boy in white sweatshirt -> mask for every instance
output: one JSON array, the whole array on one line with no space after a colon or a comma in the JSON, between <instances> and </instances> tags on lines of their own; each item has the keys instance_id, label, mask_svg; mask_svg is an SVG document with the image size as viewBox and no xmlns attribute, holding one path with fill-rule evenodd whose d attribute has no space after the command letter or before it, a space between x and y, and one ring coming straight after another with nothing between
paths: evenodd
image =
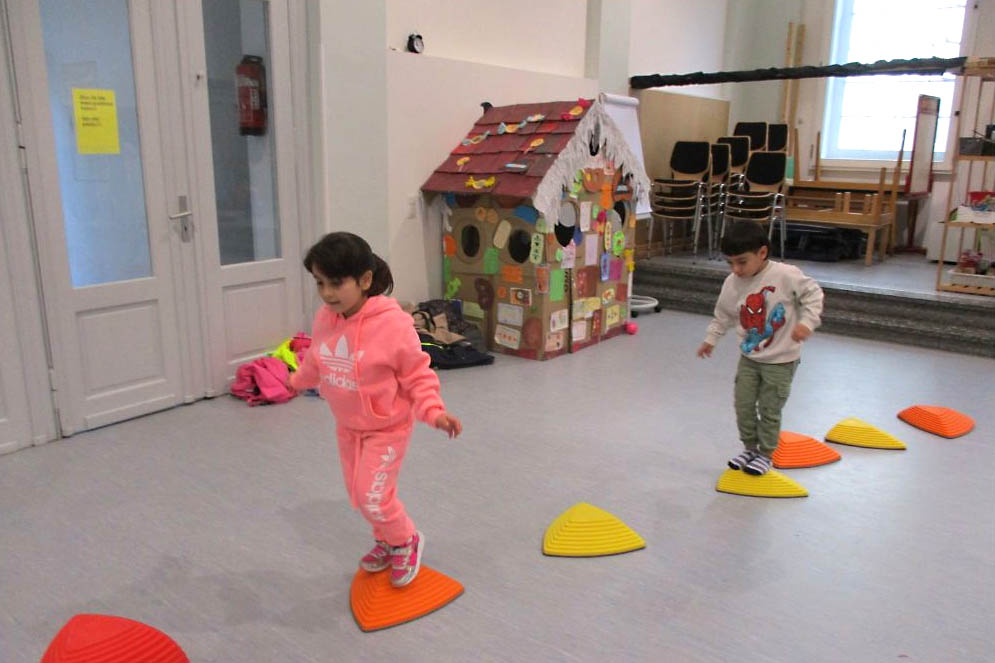
<instances>
[{"instance_id":1,"label":"boy in white sweatshirt","mask_svg":"<svg viewBox=\"0 0 995 663\"><path fill-rule=\"evenodd\" d=\"M741 221L732 224L721 241L721 248L732 271L723 284L705 340L697 350L698 358L710 357L719 338L735 323L740 340L741 355L735 380L734 398L739 436L746 450L728 461L729 467L755 475L765 474L772 466L771 457L778 444L782 409L789 395L792 379L800 359L801 345L819 324L823 305L823 293L818 283L794 266L768 260L769 245L767 232L756 222Z\"/></svg>"}]
</instances>

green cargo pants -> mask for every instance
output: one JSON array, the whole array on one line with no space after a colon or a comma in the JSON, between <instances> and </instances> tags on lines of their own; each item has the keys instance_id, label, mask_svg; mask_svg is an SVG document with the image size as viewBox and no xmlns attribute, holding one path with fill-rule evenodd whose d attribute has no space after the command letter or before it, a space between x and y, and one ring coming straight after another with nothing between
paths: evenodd
<instances>
[{"instance_id":1,"label":"green cargo pants","mask_svg":"<svg viewBox=\"0 0 995 663\"><path fill-rule=\"evenodd\" d=\"M740 438L746 448L757 451L768 457L772 455L778 443L781 421L781 411L789 395L793 377L799 361L776 364L763 364L741 355L735 380L734 399Z\"/></svg>"}]
</instances>

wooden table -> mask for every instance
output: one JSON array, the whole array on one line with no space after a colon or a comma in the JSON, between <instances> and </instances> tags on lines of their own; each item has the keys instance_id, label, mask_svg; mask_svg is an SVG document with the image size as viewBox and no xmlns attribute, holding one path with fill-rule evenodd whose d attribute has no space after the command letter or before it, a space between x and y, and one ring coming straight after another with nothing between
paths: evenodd
<instances>
[{"instance_id":1,"label":"wooden table","mask_svg":"<svg viewBox=\"0 0 995 663\"><path fill-rule=\"evenodd\" d=\"M898 196L898 174L897 169L890 185L885 185L886 169L881 167L878 182L833 181L829 180L796 180L789 185L785 208L786 220L834 227L851 228L864 232L867 236L865 264L872 265L876 243L879 251L879 259L884 260L889 248L894 245L896 203Z\"/></svg>"}]
</instances>

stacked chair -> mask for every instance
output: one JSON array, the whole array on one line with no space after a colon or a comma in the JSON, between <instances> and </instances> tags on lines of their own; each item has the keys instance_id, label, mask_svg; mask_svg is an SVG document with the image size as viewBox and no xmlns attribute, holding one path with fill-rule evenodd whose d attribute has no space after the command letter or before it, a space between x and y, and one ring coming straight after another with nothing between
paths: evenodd
<instances>
[{"instance_id":1,"label":"stacked chair","mask_svg":"<svg viewBox=\"0 0 995 663\"><path fill-rule=\"evenodd\" d=\"M717 139L717 144L728 144L730 152L730 172L728 185L731 190L738 190L741 186L750 154L750 138L743 136L724 136Z\"/></svg>"},{"instance_id":2,"label":"stacked chair","mask_svg":"<svg viewBox=\"0 0 995 663\"><path fill-rule=\"evenodd\" d=\"M750 153L767 150L768 126L767 122L739 122L736 125L732 135L749 137L750 142Z\"/></svg>"},{"instance_id":3,"label":"stacked chair","mask_svg":"<svg viewBox=\"0 0 995 663\"><path fill-rule=\"evenodd\" d=\"M730 164L731 160L729 144L717 143L710 146L711 158L711 175L703 212L706 220L708 256L710 260L713 256L713 249L717 248L714 243L714 230L718 229L724 214L724 208L728 193L729 182L732 173ZM697 234L694 241L696 249L698 244Z\"/></svg>"},{"instance_id":4,"label":"stacked chair","mask_svg":"<svg viewBox=\"0 0 995 663\"><path fill-rule=\"evenodd\" d=\"M786 229L784 195L786 160L786 152L775 152L759 151L751 154L746 169L742 189L728 193L725 202L720 237L724 236L727 223L741 221L754 221L768 226L768 237L772 237L775 226L779 223L780 257L784 258L784 248L786 237Z\"/></svg>"},{"instance_id":5,"label":"stacked chair","mask_svg":"<svg viewBox=\"0 0 995 663\"><path fill-rule=\"evenodd\" d=\"M768 124L767 143L767 151L774 152L787 152L788 142L788 124Z\"/></svg>"},{"instance_id":6,"label":"stacked chair","mask_svg":"<svg viewBox=\"0 0 995 663\"><path fill-rule=\"evenodd\" d=\"M678 141L674 146L671 156L671 179L654 179L651 200L653 223L659 222L662 226L664 256L668 250L672 253L678 248L678 239L675 235L674 226L680 226L683 232L679 235L683 249L689 238L689 229L695 238L693 248L697 252L697 238L709 188L711 169L710 143L701 141Z\"/></svg>"},{"instance_id":7,"label":"stacked chair","mask_svg":"<svg viewBox=\"0 0 995 663\"><path fill-rule=\"evenodd\" d=\"M714 144L702 141L677 141L670 158L671 178L654 180L651 197L652 211L651 238L657 237L655 226L659 224L659 237L663 255L689 249L697 256L704 224L708 257L713 258L728 224L743 221L754 221L766 226L771 240L777 227L780 241L780 256L784 257L786 234L785 203L785 183L789 125L763 122L741 122L736 124L733 135L718 138Z\"/></svg>"}]
</instances>

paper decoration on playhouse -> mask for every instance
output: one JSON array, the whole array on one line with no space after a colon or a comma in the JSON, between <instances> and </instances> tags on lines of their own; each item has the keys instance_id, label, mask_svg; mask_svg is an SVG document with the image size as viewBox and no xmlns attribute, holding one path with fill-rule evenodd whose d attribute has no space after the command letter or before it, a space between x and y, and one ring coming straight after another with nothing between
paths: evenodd
<instances>
[{"instance_id":1,"label":"paper decoration on playhouse","mask_svg":"<svg viewBox=\"0 0 995 663\"><path fill-rule=\"evenodd\" d=\"M628 296L633 268L634 202L641 190L649 190L649 181L642 166L600 100L570 101L490 107L423 185L430 216L443 226L443 275L445 296L464 301L464 316L480 325L492 350L534 359L546 359L581 349L621 333L628 314Z\"/></svg>"}]
</instances>

